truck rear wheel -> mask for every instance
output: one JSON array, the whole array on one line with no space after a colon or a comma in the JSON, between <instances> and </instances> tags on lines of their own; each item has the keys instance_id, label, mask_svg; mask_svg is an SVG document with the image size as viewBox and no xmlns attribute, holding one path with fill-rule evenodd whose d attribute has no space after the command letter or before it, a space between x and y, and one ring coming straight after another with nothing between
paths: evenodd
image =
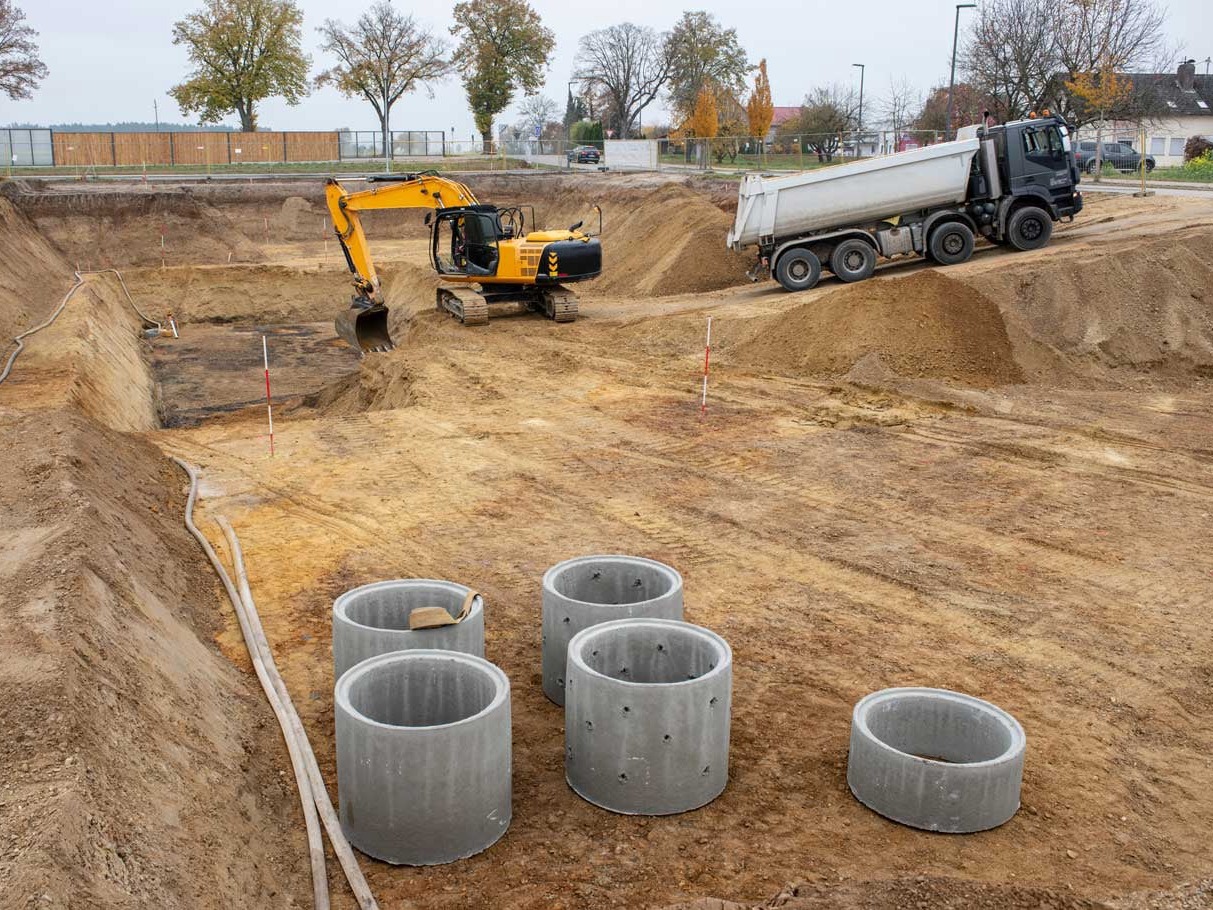
<instances>
[{"instance_id":1,"label":"truck rear wheel","mask_svg":"<svg viewBox=\"0 0 1213 910\"><path fill-rule=\"evenodd\" d=\"M970 258L974 250L975 240L973 232L966 224L959 222L948 222L935 228L931 233L928 244L928 250L932 259L942 265L953 265L963 263Z\"/></svg>"},{"instance_id":2,"label":"truck rear wheel","mask_svg":"<svg viewBox=\"0 0 1213 910\"><path fill-rule=\"evenodd\" d=\"M1047 244L1051 236L1053 226L1051 218L1047 212L1035 206L1024 206L1013 213L1007 222L1006 235L1008 241L1016 250L1025 251L1039 249Z\"/></svg>"},{"instance_id":3,"label":"truck rear wheel","mask_svg":"<svg viewBox=\"0 0 1213 910\"><path fill-rule=\"evenodd\" d=\"M875 269L877 258L875 249L868 243L855 237L841 242L835 248L830 258L831 271L843 282L856 282L870 278Z\"/></svg>"},{"instance_id":4,"label":"truck rear wheel","mask_svg":"<svg viewBox=\"0 0 1213 910\"><path fill-rule=\"evenodd\" d=\"M802 291L814 287L820 278L822 266L817 256L810 250L801 248L791 250L783 254L777 262L775 270L776 280L788 291Z\"/></svg>"}]
</instances>

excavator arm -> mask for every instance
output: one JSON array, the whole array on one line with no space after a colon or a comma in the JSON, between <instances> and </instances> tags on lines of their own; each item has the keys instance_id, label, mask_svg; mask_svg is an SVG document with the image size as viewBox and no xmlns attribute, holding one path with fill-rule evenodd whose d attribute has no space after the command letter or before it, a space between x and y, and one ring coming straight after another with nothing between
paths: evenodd
<instances>
[{"instance_id":1,"label":"excavator arm","mask_svg":"<svg viewBox=\"0 0 1213 910\"><path fill-rule=\"evenodd\" d=\"M475 196L466 185L431 172L396 176L367 178L371 188L357 192L348 192L336 179L329 179L326 185L326 200L334 228L351 273L356 291L350 309L336 319L336 328L339 336L361 351L386 351L393 347L387 327L387 309L359 213L365 211L408 208L439 209L477 204Z\"/></svg>"}]
</instances>

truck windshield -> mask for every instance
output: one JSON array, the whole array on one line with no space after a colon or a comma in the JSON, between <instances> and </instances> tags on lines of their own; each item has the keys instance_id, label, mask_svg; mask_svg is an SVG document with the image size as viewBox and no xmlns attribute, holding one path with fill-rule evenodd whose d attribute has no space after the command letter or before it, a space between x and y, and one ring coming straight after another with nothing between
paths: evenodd
<instances>
[{"instance_id":1,"label":"truck windshield","mask_svg":"<svg viewBox=\"0 0 1213 910\"><path fill-rule=\"evenodd\" d=\"M1052 152L1061 152L1069 150L1067 136L1065 142L1056 124L1045 127L1024 130L1023 137L1026 153L1030 155L1048 154Z\"/></svg>"}]
</instances>

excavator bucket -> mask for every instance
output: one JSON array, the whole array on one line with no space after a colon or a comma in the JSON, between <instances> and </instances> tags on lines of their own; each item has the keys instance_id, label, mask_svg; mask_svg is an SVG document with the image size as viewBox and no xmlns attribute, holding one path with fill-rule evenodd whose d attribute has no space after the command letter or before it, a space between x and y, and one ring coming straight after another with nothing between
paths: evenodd
<instances>
[{"instance_id":1,"label":"excavator bucket","mask_svg":"<svg viewBox=\"0 0 1213 910\"><path fill-rule=\"evenodd\" d=\"M395 346L390 337L388 326L388 308L381 304L374 304L364 298L354 298L349 309L339 314L335 321L336 332L346 343L363 353L391 351Z\"/></svg>"}]
</instances>

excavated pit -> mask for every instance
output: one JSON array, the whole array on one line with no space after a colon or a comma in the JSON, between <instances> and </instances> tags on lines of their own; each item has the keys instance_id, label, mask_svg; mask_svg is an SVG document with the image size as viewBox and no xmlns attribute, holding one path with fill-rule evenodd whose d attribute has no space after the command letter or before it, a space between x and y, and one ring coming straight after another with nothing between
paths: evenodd
<instances>
[{"instance_id":1,"label":"excavated pit","mask_svg":"<svg viewBox=\"0 0 1213 910\"><path fill-rule=\"evenodd\" d=\"M698 291L676 283L678 263L723 255L719 190L594 176L591 181L480 177L494 201L539 201L543 219L575 221L601 200L621 267L600 287L586 286L585 320L558 328L524 315L471 332L433 313L419 216L401 216L383 250L405 344L391 357L362 360L331 341L331 308L348 298L343 264L325 246L315 187L199 188L191 210L168 211L165 270L151 202L58 200L9 224L0 283L0 323L24 328L59 299L74 265L139 265L131 291L156 316L175 305L184 338L140 342L114 286L99 278L65 314L56 352L35 340L0 391L0 419L14 443L0 493L0 588L6 688L0 773L17 796L0 807L19 847L0 860L7 895L62 895L104 906L306 906L307 855L284 753L248 668L236 625L180 520L180 478L154 446L204 462L203 524L213 508L240 528L267 632L330 784L334 751L330 607L340 592L379 578L412 575L464 578L493 601L485 651L515 682L515 815L510 833L482 858L407 874L364 860L379 901L443 910L685 903L704 895L758 902L809 872L817 882L787 889L783 904L817 910L911 905L1114 910L1191 907L1207 896L1206 815L1189 794L1207 791L1208 730L1167 721L1178 703L1195 717L1212 711L1206 668L1208 551L1192 533L1209 510L1209 212L1196 201L1100 201L1036 255L983 250L965 267L893 266L868 285L825 284L804 296L740 284L743 267L714 261ZM686 574L688 618L720 631L738 650L729 787L699 813L641 824L582 802L561 781L561 726L540 686L539 577L572 552L649 553ZM975 692L1013 710L1032 734L1020 813L998 830L945 844L877 817L850 797L845 778L849 709L864 692L910 681ZM260 358L260 333L269 333L279 449L267 456ZM707 416L698 413L705 316L712 313L714 346ZM661 231L681 206L704 220L682 250Z\"/></svg>"}]
</instances>

